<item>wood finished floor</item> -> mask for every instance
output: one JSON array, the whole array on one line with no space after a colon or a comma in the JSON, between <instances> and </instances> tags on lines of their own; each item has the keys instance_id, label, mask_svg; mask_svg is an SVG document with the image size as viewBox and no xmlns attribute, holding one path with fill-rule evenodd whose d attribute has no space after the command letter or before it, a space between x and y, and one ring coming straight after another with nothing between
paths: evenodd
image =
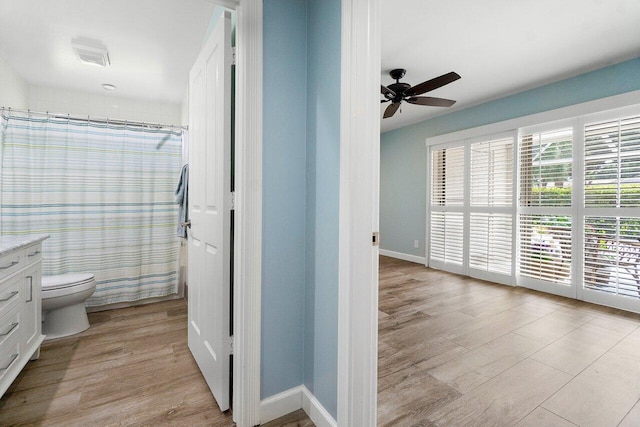
<instances>
[{"instance_id":1,"label":"wood finished floor","mask_svg":"<svg viewBox=\"0 0 640 427\"><path fill-rule=\"evenodd\" d=\"M386 257L380 257L378 423L382 426L619 426L640 426L640 316L617 310L519 288L507 287L426 268L420 265Z\"/></svg>"},{"instance_id":2,"label":"wood finished floor","mask_svg":"<svg viewBox=\"0 0 640 427\"><path fill-rule=\"evenodd\" d=\"M230 415L220 411L187 347L187 305L183 299L89 314L91 329L72 337L46 342L42 346L40 358L28 364L0 401L0 426L36 425L41 426L217 426L234 426ZM307 427L314 425L296 413L272 422L270 426Z\"/></svg>"},{"instance_id":3,"label":"wood finished floor","mask_svg":"<svg viewBox=\"0 0 640 427\"><path fill-rule=\"evenodd\" d=\"M203 379L187 347L187 307L184 299L89 314L90 329L75 336L43 343L39 360L29 363L0 401L0 425L83 426L140 426L144 425L211 426L232 426L231 416L220 412Z\"/></svg>"},{"instance_id":4,"label":"wood finished floor","mask_svg":"<svg viewBox=\"0 0 640 427\"><path fill-rule=\"evenodd\" d=\"M511 288L426 268L417 264L381 257L380 267L379 370L378 418L380 426L483 426L640 426L640 316L519 288ZM219 412L188 350L186 342L186 302L179 300L90 314L91 329L77 336L45 343L39 360L30 363L0 401L0 425L80 426L145 425L204 426L233 426L230 415ZM310 427L314 425L301 410L265 425Z\"/></svg>"}]
</instances>

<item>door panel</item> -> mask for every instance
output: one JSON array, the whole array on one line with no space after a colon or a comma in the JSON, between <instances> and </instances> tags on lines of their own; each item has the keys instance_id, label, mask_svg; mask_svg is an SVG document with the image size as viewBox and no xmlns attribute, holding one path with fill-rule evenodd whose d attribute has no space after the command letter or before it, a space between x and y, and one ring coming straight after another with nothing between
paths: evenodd
<instances>
[{"instance_id":1,"label":"door panel","mask_svg":"<svg viewBox=\"0 0 640 427\"><path fill-rule=\"evenodd\" d=\"M231 66L231 41L230 16L227 12L217 24L195 63L190 73L190 153L189 194L191 229L189 235L189 291L188 340L190 349L221 410L228 410L231 402L229 393L231 341L229 324L230 320L230 180Z\"/></svg>"}]
</instances>

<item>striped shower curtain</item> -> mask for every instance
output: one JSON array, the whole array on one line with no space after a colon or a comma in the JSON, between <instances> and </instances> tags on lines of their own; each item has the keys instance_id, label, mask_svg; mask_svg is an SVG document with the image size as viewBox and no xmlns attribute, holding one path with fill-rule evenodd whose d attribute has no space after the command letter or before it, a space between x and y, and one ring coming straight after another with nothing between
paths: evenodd
<instances>
[{"instance_id":1,"label":"striped shower curtain","mask_svg":"<svg viewBox=\"0 0 640 427\"><path fill-rule=\"evenodd\" d=\"M1 119L0 226L1 235L50 234L43 247L43 275L51 275L78 272L94 273L97 285L95 294L87 301L88 307L169 295L177 292L179 242L175 233L178 215L173 195L181 165L181 132L128 125L91 122L4 112Z\"/></svg>"}]
</instances>

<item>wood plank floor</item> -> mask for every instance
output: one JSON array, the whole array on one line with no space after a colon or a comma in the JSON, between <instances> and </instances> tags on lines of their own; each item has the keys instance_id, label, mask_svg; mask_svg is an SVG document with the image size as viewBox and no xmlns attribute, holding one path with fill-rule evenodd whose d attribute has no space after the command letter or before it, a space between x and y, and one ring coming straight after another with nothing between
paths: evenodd
<instances>
[{"instance_id":1,"label":"wood plank floor","mask_svg":"<svg viewBox=\"0 0 640 427\"><path fill-rule=\"evenodd\" d=\"M220 412L203 379L187 347L187 307L184 299L89 314L90 329L75 336L43 343L39 360L30 362L0 401L0 425L84 426L139 425L193 425L232 426L231 416Z\"/></svg>"},{"instance_id":2,"label":"wood plank floor","mask_svg":"<svg viewBox=\"0 0 640 427\"><path fill-rule=\"evenodd\" d=\"M617 310L519 288L507 287L426 268L420 265L386 257L380 257L378 423L382 426L638 426L640 422L640 316Z\"/></svg>"},{"instance_id":3,"label":"wood plank floor","mask_svg":"<svg viewBox=\"0 0 640 427\"><path fill-rule=\"evenodd\" d=\"M42 346L40 358L28 364L0 401L0 426L36 425L41 426L175 426L232 426L231 414L220 411L187 347L187 305L183 299L89 314L91 329L72 337L46 342ZM294 415L272 422L271 426L313 426L301 418Z\"/></svg>"},{"instance_id":4,"label":"wood plank floor","mask_svg":"<svg viewBox=\"0 0 640 427\"><path fill-rule=\"evenodd\" d=\"M640 426L640 316L523 289L503 286L425 268L417 264L381 257L380 267L379 372L378 417L380 426L487 425L549 426ZM220 413L186 346L186 302L179 300L89 314L92 328L77 336L45 343L39 360L30 363L0 401L0 425L80 426L145 425L204 426L232 426L231 415ZM301 410L266 425L310 427L314 425Z\"/></svg>"}]
</instances>

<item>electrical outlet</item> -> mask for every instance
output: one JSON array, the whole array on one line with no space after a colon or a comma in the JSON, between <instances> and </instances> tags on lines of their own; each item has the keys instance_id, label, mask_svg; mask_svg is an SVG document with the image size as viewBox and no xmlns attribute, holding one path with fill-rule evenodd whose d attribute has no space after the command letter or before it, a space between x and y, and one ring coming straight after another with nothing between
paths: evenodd
<instances>
[{"instance_id":1,"label":"electrical outlet","mask_svg":"<svg viewBox=\"0 0 640 427\"><path fill-rule=\"evenodd\" d=\"M414 248L419 248L419 240L414 240Z\"/></svg>"}]
</instances>

